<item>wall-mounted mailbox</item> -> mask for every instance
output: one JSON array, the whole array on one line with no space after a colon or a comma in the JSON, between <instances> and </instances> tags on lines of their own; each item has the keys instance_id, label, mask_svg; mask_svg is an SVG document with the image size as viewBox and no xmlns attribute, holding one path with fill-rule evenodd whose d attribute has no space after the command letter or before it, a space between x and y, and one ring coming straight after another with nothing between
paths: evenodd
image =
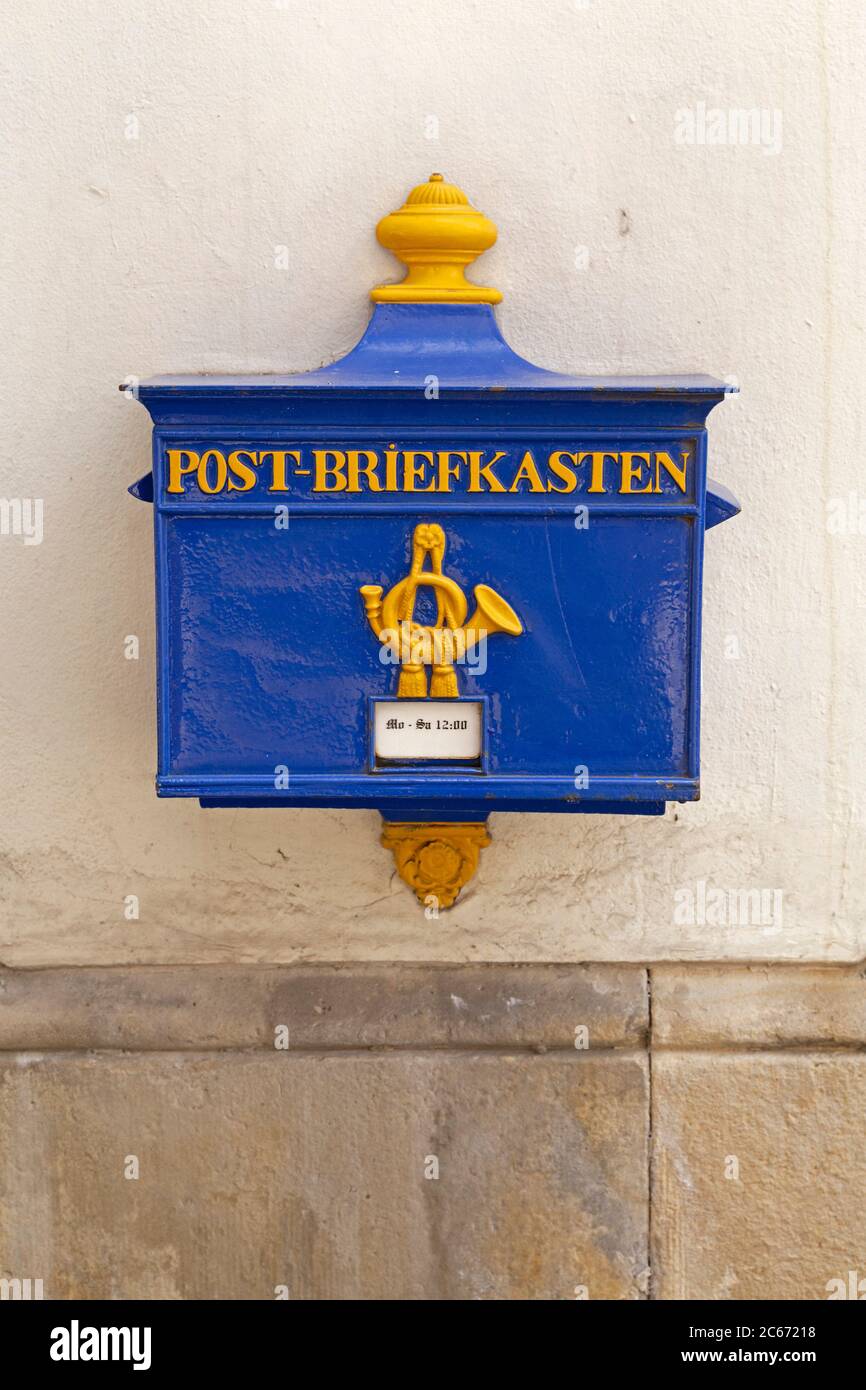
<instances>
[{"instance_id":1,"label":"wall-mounted mailbox","mask_svg":"<svg viewBox=\"0 0 866 1390\"><path fill-rule=\"evenodd\" d=\"M409 269L403 282L374 289L375 310L360 345L335 364L297 376L166 376L144 381L138 394L154 419L153 472L130 490L154 505L158 625L159 795L197 797L205 807L362 807L379 809L401 873L418 895L448 907L474 870L491 810L661 815L667 801L689 802L699 796L701 572L705 530L739 511L735 499L706 478L706 418L730 387L707 376L581 378L539 369L512 353L498 331L492 306L502 296L466 281L463 268L496 239L495 227L437 174L377 229Z\"/></svg>"}]
</instances>

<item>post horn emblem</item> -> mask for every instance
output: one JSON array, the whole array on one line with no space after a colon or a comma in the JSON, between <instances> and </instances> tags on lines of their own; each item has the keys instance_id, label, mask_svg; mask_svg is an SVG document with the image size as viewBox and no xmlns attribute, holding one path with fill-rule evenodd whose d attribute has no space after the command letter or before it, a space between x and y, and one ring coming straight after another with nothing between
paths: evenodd
<instances>
[{"instance_id":1,"label":"post horn emblem","mask_svg":"<svg viewBox=\"0 0 866 1390\"><path fill-rule=\"evenodd\" d=\"M388 591L383 600L383 586L369 583L360 588L367 618L379 641L390 646L400 667L397 698L425 698L428 693L426 666L432 666L429 694L434 698L457 698L458 686L454 663L463 660L467 652L481 644L489 635L500 632L515 636L522 634L524 626L510 605L492 588L482 583L474 587L475 610L466 623L468 603L459 584L442 572L446 542L443 528L436 524L419 524L414 530L411 571ZM414 618L417 590L424 585L436 591L437 616L434 624L420 624ZM432 568L424 568L428 554Z\"/></svg>"}]
</instances>

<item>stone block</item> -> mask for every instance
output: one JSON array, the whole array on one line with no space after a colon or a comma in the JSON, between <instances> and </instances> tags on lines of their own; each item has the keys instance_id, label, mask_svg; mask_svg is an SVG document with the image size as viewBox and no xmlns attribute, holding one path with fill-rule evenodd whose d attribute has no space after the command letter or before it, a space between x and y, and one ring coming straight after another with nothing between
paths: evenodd
<instances>
[{"instance_id":1,"label":"stone block","mask_svg":"<svg viewBox=\"0 0 866 1390\"><path fill-rule=\"evenodd\" d=\"M848 1280L849 1270L866 1279L866 1171L862 1162L863 1118L866 1108L866 1056L856 1053L677 1054L661 1052L653 1058L653 1293L662 1299L828 1299L834 1279Z\"/></svg>"},{"instance_id":2,"label":"stone block","mask_svg":"<svg viewBox=\"0 0 866 1390\"><path fill-rule=\"evenodd\" d=\"M858 1046L866 1044L866 974L862 965L817 967L777 965L747 966L655 966L652 972L653 1046L688 1047L692 1046L747 1047Z\"/></svg>"},{"instance_id":3,"label":"stone block","mask_svg":"<svg viewBox=\"0 0 866 1390\"><path fill-rule=\"evenodd\" d=\"M288 1027L291 1049L393 1047L501 1047L574 1048L576 1029L585 1029L589 1048L644 1045L648 1020L645 971L636 966L430 966L361 964L352 966L256 967L131 967L0 971L0 1050L96 1049L155 1050L249 1048L274 1049L275 1028Z\"/></svg>"},{"instance_id":4,"label":"stone block","mask_svg":"<svg viewBox=\"0 0 866 1390\"><path fill-rule=\"evenodd\" d=\"M568 1053L294 1053L7 1056L0 1067L0 1275L43 1279L46 1298L273 1299L280 1285L295 1299L572 1299L584 1287L591 1299L637 1299L645 1289L647 1257L647 1081L645 1059L609 1051L579 1052Z\"/></svg>"}]
</instances>

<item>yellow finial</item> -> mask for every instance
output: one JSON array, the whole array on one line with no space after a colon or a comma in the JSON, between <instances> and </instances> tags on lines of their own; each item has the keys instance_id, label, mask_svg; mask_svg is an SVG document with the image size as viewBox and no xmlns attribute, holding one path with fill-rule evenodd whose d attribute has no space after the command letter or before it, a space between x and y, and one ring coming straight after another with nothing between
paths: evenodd
<instances>
[{"instance_id":1,"label":"yellow finial","mask_svg":"<svg viewBox=\"0 0 866 1390\"><path fill-rule=\"evenodd\" d=\"M403 207L381 219L376 229L378 240L407 266L409 272L400 284L379 285L370 292L375 302L419 303L428 302L476 303L497 304L503 297L499 290L472 284L465 279L464 269L497 240L497 229L489 219L471 206L465 194L454 185L447 183L441 173L433 173L427 182L416 187L410 192Z\"/></svg>"}]
</instances>

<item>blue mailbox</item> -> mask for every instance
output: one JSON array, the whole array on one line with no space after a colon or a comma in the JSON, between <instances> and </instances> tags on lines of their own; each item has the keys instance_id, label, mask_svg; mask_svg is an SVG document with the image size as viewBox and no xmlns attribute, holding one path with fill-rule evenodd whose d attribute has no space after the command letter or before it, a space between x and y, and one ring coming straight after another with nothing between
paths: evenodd
<instances>
[{"instance_id":1,"label":"blue mailbox","mask_svg":"<svg viewBox=\"0 0 866 1390\"><path fill-rule=\"evenodd\" d=\"M359 807L379 810L401 874L422 900L449 907L477 865L490 811L650 814L699 796L701 576L705 530L740 510L730 493L706 479L706 418L731 387L707 376L583 378L540 369L514 354L499 333L492 307L502 295L467 281L464 269L496 238L496 228L436 173L378 226L378 236L408 267L404 281L371 292L376 306L362 341L346 357L317 371L293 376L164 376L142 382L137 393L153 418L153 472L129 490L153 504L157 585L158 795L199 798L202 807Z\"/></svg>"}]
</instances>

